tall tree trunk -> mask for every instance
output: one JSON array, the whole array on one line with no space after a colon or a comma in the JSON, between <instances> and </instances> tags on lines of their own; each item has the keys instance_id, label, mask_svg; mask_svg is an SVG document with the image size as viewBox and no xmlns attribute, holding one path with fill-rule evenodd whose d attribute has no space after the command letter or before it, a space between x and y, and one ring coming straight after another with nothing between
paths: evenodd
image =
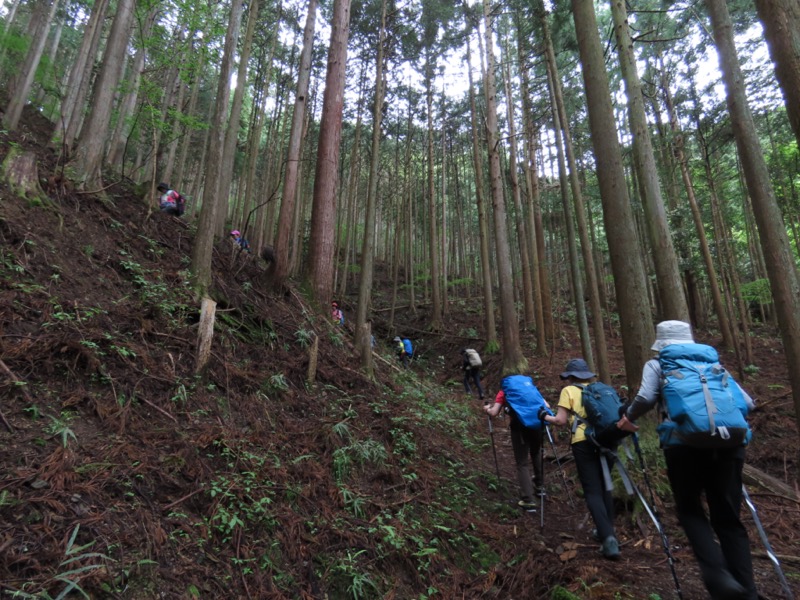
<instances>
[{"instance_id":1,"label":"tall tree trunk","mask_svg":"<svg viewBox=\"0 0 800 600\"><path fill-rule=\"evenodd\" d=\"M662 310L661 320L673 319L689 322L689 313L683 289L677 258L668 224L658 177L658 173L644 107L644 100L637 70L624 0L610 0L615 29L619 59L627 96L629 125L633 140L633 158L639 184L656 275L656 284Z\"/></svg>"},{"instance_id":2,"label":"tall tree trunk","mask_svg":"<svg viewBox=\"0 0 800 600\"><path fill-rule=\"evenodd\" d=\"M548 59L547 63L548 85L553 123L555 134L555 142L559 179L559 188L562 201L563 216L565 231L562 238L567 246L571 287L581 345L582 356L594 371L594 359L585 306L583 280L580 267L575 230L575 226L570 207L570 190L564 154L563 142L566 125L561 122L555 90L556 85L555 78L556 74L553 70L553 66Z\"/></svg>"},{"instance_id":3,"label":"tall tree trunk","mask_svg":"<svg viewBox=\"0 0 800 600\"><path fill-rule=\"evenodd\" d=\"M24 107L27 103L35 75L41 59L59 0L39 0L35 3L31 19L31 42L27 53L18 75L15 79L12 92L3 119L4 126L10 131L14 131L18 124Z\"/></svg>"},{"instance_id":4,"label":"tall tree trunk","mask_svg":"<svg viewBox=\"0 0 800 600\"><path fill-rule=\"evenodd\" d=\"M492 40L493 32L492 24L493 20L489 0L484 0L484 41L487 64L485 81L486 99L486 129L494 221L495 237L502 329L503 374L513 374L525 372L528 364L521 350L518 324L513 295L513 283L508 234L506 220L507 219L500 162L499 143L498 135L494 53Z\"/></svg>"},{"instance_id":5,"label":"tall tree trunk","mask_svg":"<svg viewBox=\"0 0 800 600\"><path fill-rule=\"evenodd\" d=\"M356 215L356 202L361 161L360 153L362 130L362 116L363 104L365 99L364 82L365 69L362 69L356 110L357 114L352 146L350 154L348 180L344 196L346 200L345 213L345 238L343 243L344 251L344 259L341 266L337 271L340 280L339 295L344 296L347 290L348 274L347 266L351 254L355 253L351 243L355 229Z\"/></svg>"},{"instance_id":6,"label":"tall tree trunk","mask_svg":"<svg viewBox=\"0 0 800 600\"><path fill-rule=\"evenodd\" d=\"M52 34L48 51L45 56L45 63L51 66L47 77L49 84L41 84L37 92L34 97L34 101L37 105L42 106L49 93L48 89L51 85L56 86L61 83L60 77L61 73L54 73L56 62L65 24L65 19L63 16L59 17L57 12L55 22L55 28ZM67 55L67 52L62 53Z\"/></svg>"},{"instance_id":7,"label":"tall tree trunk","mask_svg":"<svg viewBox=\"0 0 800 600\"><path fill-rule=\"evenodd\" d=\"M145 48L157 15L158 5L154 5L150 10L145 18L139 37L139 43L131 67L127 83L128 88L120 105L119 112L113 135L109 144L109 150L106 163L110 166L122 165L129 127L128 120L133 114L137 103L142 73L145 62Z\"/></svg>"},{"instance_id":8,"label":"tall tree trunk","mask_svg":"<svg viewBox=\"0 0 800 600\"><path fill-rule=\"evenodd\" d=\"M231 184L235 168L234 164L240 133L242 128L240 123L245 91L247 87L247 77L254 33L259 16L259 0L250 0L248 8L248 19L244 38L241 47L237 72L237 83L232 102L228 128L226 134L222 158L223 162L220 172L219 195L223 209L219 212L217 222L217 233L221 236L225 235L224 231L231 190ZM243 219L241 223L235 222L234 226L244 228L246 224ZM241 219L241 214L233 217ZM241 233L250 235L250 231Z\"/></svg>"},{"instance_id":9,"label":"tall tree trunk","mask_svg":"<svg viewBox=\"0 0 800 600\"><path fill-rule=\"evenodd\" d=\"M449 203L447 197L447 153L446 149L447 139L446 117L444 109L442 111L441 143L442 157L440 170L441 178L441 229L442 235L440 243L441 261L441 295L442 311L443 315L448 314L448 247L448 233L449 223L447 218Z\"/></svg>"},{"instance_id":10,"label":"tall tree trunk","mask_svg":"<svg viewBox=\"0 0 800 600\"><path fill-rule=\"evenodd\" d=\"M334 0L327 73L323 101L314 187L313 209L311 223L309 261L304 275L317 303L322 306L330 302L332 291L334 260L334 238L336 219L337 191L339 176L339 160L348 36L349 32L350 0Z\"/></svg>"},{"instance_id":11,"label":"tall tree trunk","mask_svg":"<svg viewBox=\"0 0 800 600\"><path fill-rule=\"evenodd\" d=\"M194 128L184 124L181 128L182 134L181 147L178 156L173 184L179 191L184 189L185 175L187 164L187 157L190 146L192 146L192 140L194 132ZM199 73L195 72L193 78L189 102L186 112L187 115L194 117L197 110L197 102L199 94L200 84L200 78Z\"/></svg>"},{"instance_id":12,"label":"tall tree trunk","mask_svg":"<svg viewBox=\"0 0 800 600\"><path fill-rule=\"evenodd\" d=\"M272 239L268 239L264 224L265 204L275 205L276 201L276 191L270 190L263 197L259 196L258 191L263 182L256 182L256 172L260 161L260 151L263 129L266 119L266 102L273 77L277 78L277 73L272 69L278 38L277 31L272 36L266 60L260 55L257 82L257 100L254 104L254 108L248 145L248 161L246 181L245 202L248 207L254 206L251 211L254 215L256 234L256 248L260 249L267 244L272 245ZM282 4L278 3L277 15L280 20L282 13ZM275 263L273 264L270 276L274 273Z\"/></svg>"},{"instance_id":13,"label":"tall tree trunk","mask_svg":"<svg viewBox=\"0 0 800 600\"><path fill-rule=\"evenodd\" d=\"M609 84L592 0L572 0L572 9L578 42L598 178L620 319L628 389L637 390L642 367L649 357L654 333L652 319L647 300L647 287L635 223L627 191Z\"/></svg>"},{"instance_id":14,"label":"tall tree trunk","mask_svg":"<svg viewBox=\"0 0 800 600\"><path fill-rule=\"evenodd\" d=\"M796 415L800 417L800 305L797 301L800 296L800 282L781 214L775 196L747 100L744 83L733 39L733 30L725 0L705 0L710 16L726 91L727 102L737 146L751 199L774 301L785 353Z\"/></svg>"},{"instance_id":15,"label":"tall tree trunk","mask_svg":"<svg viewBox=\"0 0 800 600\"><path fill-rule=\"evenodd\" d=\"M715 227L718 252L724 280L726 281L727 289L726 297L727 301L729 320L738 323L745 349L745 355L744 360L746 364L752 364L752 348L749 329L750 323L749 311L745 308L742 296L735 251L731 242L730 228L726 224L710 161L708 160L707 147L703 146L712 217ZM742 358L738 341L732 347L739 362L741 376ZM747 215L746 197L743 211ZM736 313L737 306L739 315L737 320ZM742 190L744 196L744 184Z\"/></svg>"},{"instance_id":16,"label":"tall tree trunk","mask_svg":"<svg viewBox=\"0 0 800 600\"><path fill-rule=\"evenodd\" d=\"M98 189L102 187L101 169L103 165L107 136L116 90L121 78L126 50L132 31L134 0L119 0L99 73L95 82L91 109L81 135L73 164L80 180L81 189Z\"/></svg>"},{"instance_id":17,"label":"tall tree trunk","mask_svg":"<svg viewBox=\"0 0 800 600\"><path fill-rule=\"evenodd\" d=\"M376 61L375 92L373 104L371 149L368 184L364 224L364 233L361 252L359 289L356 322L355 348L363 347L366 351L362 357L362 366L366 366L367 354L371 355L371 347L368 340L361 339L360 334L367 324L367 317L372 291L375 243L376 210L379 172L381 127L385 93L385 69L384 48L386 32L386 21L387 1L383 0Z\"/></svg>"},{"instance_id":18,"label":"tall tree trunk","mask_svg":"<svg viewBox=\"0 0 800 600\"><path fill-rule=\"evenodd\" d=\"M523 105L524 140L525 156L523 167L528 195L525 217L528 224L530 254L532 266L532 283L534 298L535 324L538 352L543 355L547 355L546 340L546 332L544 308L544 288L542 280L543 262L544 257L539 254L538 241L539 234L536 229L535 206L539 201L539 192L538 175L536 171L536 134L530 97L530 91L529 70L524 60L526 44L525 37L522 33L519 19L517 19L518 61L520 65L521 75L520 87Z\"/></svg>"},{"instance_id":19,"label":"tall tree trunk","mask_svg":"<svg viewBox=\"0 0 800 600\"><path fill-rule=\"evenodd\" d=\"M292 232L290 242L291 251L289 261L290 276L295 276L298 272L300 267L306 223L305 219L306 205L310 196L308 186L304 186L302 175L305 167L303 159L300 158L298 164L297 180L298 182L297 189L295 193L294 214L291 220L292 224ZM304 143L313 109L313 104L311 108L306 110L304 114L300 145L301 149L301 157ZM280 168L277 163L280 154L276 153L274 170L276 179L280 177ZM274 218L270 211L268 221L268 228L272 230ZM338 258L334 248L332 255L335 263ZM282 133L278 133L274 139L283 139Z\"/></svg>"},{"instance_id":20,"label":"tall tree trunk","mask_svg":"<svg viewBox=\"0 0 800 600\"><path fill-rule=\"evenodd\" d=\"M479 136L477 122L477 111L472 72L470 43L467 39L467 65L469 88L471 135L473 163L475 178L475 192L479 226L480 260L483 298L483 310L486 345L487 349L493 351L499 347L495 319L495 308L492 287L487 210L485 205L483 164L479 147Z\"/></svg>"},{"instance_id":21,"label":"tall tree trunk","mask_svg":"<svg viewBox=\"0 0 800 600\"><path fill-rule=\"evenodd\" d=\"M82 121L85 107L85 102L91 82L95 59L97 55L109 2L109 0L98 0L94 5L88 22L84 30L80 48L69 77L65 98L62 102L60 117L54 131L52 142L56 144L61 143L64 155L70 155L79 125Z\"/></svg>"},{"instance_id":22,"label":"tall tree trunk","mask_svg":"<svg viewBox=\"0 0 800 600\"><path fill-rule=\"evenodd\" d=\"M166 116L171 119L171 131L170 129L171 140L167 142L166 146L167 150L167 155L164 163L162 179L167 182L172 181L179 141L177 134L182 129L182 121L181 117L183 112L184 100L187 88L184 82L180 78L177 81L177 97L175 101L176 114L178 111L182 114L168 115Z\"/></svg>"},{"instance_id":23,"label":"tall tree trunk","mask_svg":"<svg viewBox=\"0 0 800 600\"><path fill-rule=\"evenodd\" d=\"M521 194L517 171L517 142L513 96L511 86L511 75L509 66L510 60L510 51L506 48L507 56L505 74L506 104L509 133L509 178L516 215L516 224L522 275L522 292L525 321L527 328L533 328L535 323L535 311L533 301L533 295L527 225L522 205Z\"/></svg>"},{"instance_id":24,"label":"tall tree trunk","mask_svg":"<svg viewBox=\"0 0 800 600\"><path fill-rule=\"evenodd\" d=\"M712 300L725 346L731 349L735 347L735 341L730 322L722 297L712 256L710 251L699 205L696 198L692 177L684 150L684 138L680 129L666 75L662 73L661 84L672 134L672 141L673 153L679 165L687 197L702 255L711 292Z\"/></svg>"},{"instance_id":25,"label":"tall tree trunk","mask_svg":"<svg viewBox=\"0 0 800 600\"><path fill-rule=\"evenodd\" d=\"M546 62L551 76L554 104L561 127L559 139L563 138L569 170L569 177L580 241L592 320L596 361L592 361L591 354L584 357L598 373L601 381L610 382L611 375L608 360L602 309L600 299L600 294L592 249L592 244L589 234L573 145L565 108L559 73L546 13L542 12L541 17L545 44Z\"/></svg>"},{"instance_id":26,"label":"tall tree trunk","mask_svg":"<svg viewBox=\"0 0 800 600\"><path fill-rule=\"evenodd\" d=\"M178 91L182 84L180 77L181 67L185 58L181 52L180 58L171 65L167 71L163 85L163 93L161 98L159 119L152 119L156 122L149 132L152 137L152 145L151 150L144 162L144 169L156 179L166 180L166 176L156 174L164 172L162 139L168 138L167 125L170 113L170 109L174 109L178 105L177 100ZM182 49L180 32L176 29L173 35L173 51L177 53Z\"/></svg>"},{"instance_id":27,"label":"tall tree trunk","mask_svg":"<svg viewBox=\"0 0 800 600\"><path fill-rule=\"evenodd\" d=\"M431 263L430 283L431 287L431 322L430 327L432 331L439 331L443 328L440 284L441 272L436 203L436 189L434 181L434 140L433 111L433 72L434 68L432 50L426 49L425 77L427 116L427 187L429 236L428 241L429 256Z\"/></svg>"},{"instance_id":28,"label":"tall tree trunk","mask_svg":"<svg viewBox=\"0 0 800 600\"><path fill-rule=\"evenodd\" d=\"M217 211L221 209L218 193L219 173L228 117L230 83L243 9L243 0L232 0L229 20L225 38L213 116L209 133L206 160L204 167L205 181L203 192L203 199L192 256L191 269L193 276L193 285L198 297L204 297L212 283L212 258Z\"/></svg>"},{"instance_id":29,"label":"tall tree trunk","mask_svg":"<svg viewBox=\"0 0 800 600\"><path fill-rule=\"evenodd\" d=\"M5 18L6 28L7 30L11 26L14 21L20 2L20 0L12 0L11 5Z\"/></svg>"},{"instance_id":30,"label":"tall tree trunk","mask_svg":"<svg viewBox=\"0 0 800 600\"><path fill-rule=\"evenodd\" d=\"M771 58L775 66L775 73L782 90L789 120L800 148L800 4L795 0L755 0L756 9L763 26L764 33Z\"/></svg>"}]
</instances>

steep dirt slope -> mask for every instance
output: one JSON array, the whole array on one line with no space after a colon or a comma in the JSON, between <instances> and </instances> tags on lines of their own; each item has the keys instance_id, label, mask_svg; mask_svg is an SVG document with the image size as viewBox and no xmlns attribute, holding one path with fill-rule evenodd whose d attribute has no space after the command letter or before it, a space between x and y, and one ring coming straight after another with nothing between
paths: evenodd
<instances>
[{"instance_id":1,"label":"steep dirt slope","mask_svg":"<svg viewBox=\"0 0 800 600\"><path fill-rule=\"evenodd\" d=\"M20 134L0 137L0 160L13 147L35 152L50 201L42 203L19 200L0 185L0 412L0 590L53 598L74 583L92 598L567 598L559 584L581 598L673 598L675 588L660 541L647 517L621 494L619 523L624 559L614 564L599 558L562 431L546 452L549 495L542 514L517 513L515 476L506 425L499 419L493 434L501 478L498 482L485 415L461 389L459 347L479 344L480 312L478 300L453 300L444 334L428 333L424 306L398 309L393 326L388 323L389 278L378 276L375 291L376 379L362 376L352 352L350 323L341 329L313 311L296 291L276 297L265 286L265 265L254 257L238 255L225 240L214 252L214 294L219 310L211 363L202 377L193 373L198 312L185 280L193 233L187 222L150 212L129 184L116 183L103 196L80 194L49 176L60 174L55 155L45 148L49 124L29 111ZM763 407L752 416L756 435L749 462L794 488L798 442L779 345L766 329L754 340L760 369L747 383ZM762 518L796 593L800 593L797 501L753 487ZM691 556L675 523L656 462L658 452L650 442L646 450L685 598L705 598ZM532 358L534 376L548 399L556 400L562 366L580 348L569 324L563 322L561 339L548 358ZM410 373L399 371L387 343L396 332L412 336L420 354ZM752 530L758 583L766 598L781 598L781 590ZM498 357L486 356L487 388L496 392ZM319 356L314 383L307 382L310 353L317 339ZM618 343L612 340L614 363L621 370ZM341 298L349 318L353 300Z\"/></svg>"}]
</instances>

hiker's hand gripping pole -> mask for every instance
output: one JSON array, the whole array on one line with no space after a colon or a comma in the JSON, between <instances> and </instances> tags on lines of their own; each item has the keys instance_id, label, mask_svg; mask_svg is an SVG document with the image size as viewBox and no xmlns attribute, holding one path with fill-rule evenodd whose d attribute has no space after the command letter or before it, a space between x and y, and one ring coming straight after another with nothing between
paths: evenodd
<instances>
[{"instance_id":1,"label":"hiker's hand gripping pole","mask_svg":"<svg viewBox=\"0 0 800 600\"><path fill-rule=\"evenodd\" d=\"M498 459L497 456L495 443L493 426L491 414L489 412L491 405L488 403L484 405L484 409L487 413L488 426L496 469L496 473L499 485L500 476Z\"/></svg>"},{"instance_id":2,"label":"hiker's hand gripping pole","mask_svg":"<svg viewBox=\"0 0 800 600\"><path fill-rule=\"evenodd\" d=\"M543 426L553 452L554 457L562 478L563 483L568 495L568 499L571 507L575 506L571 491L567 481L565 473L560 461L555 445L548 422L543 421Z\"/></svg>"}]
</instances>

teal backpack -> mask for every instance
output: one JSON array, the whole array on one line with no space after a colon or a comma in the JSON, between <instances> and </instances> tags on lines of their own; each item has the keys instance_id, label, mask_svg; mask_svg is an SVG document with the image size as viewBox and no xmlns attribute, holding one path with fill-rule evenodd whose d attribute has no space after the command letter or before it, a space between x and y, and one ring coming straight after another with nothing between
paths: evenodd
<instances>
[{"instance_id":1,"label":"teal backpack","mask_svg":"<svg viewBox=\"0 0 800 600\"><path fill-rule=\"evenodd\" d=\"M630 433L620 429L616 426L621 417L624 403L613 387L601 382L596 382L586 385L577 385L582 391L582 403L587 415L586 420L576 416L573 427L575 430L579 421L583 421L587 424L586 435L601 446L611 448Z\"/></svg>"}]
</instances>

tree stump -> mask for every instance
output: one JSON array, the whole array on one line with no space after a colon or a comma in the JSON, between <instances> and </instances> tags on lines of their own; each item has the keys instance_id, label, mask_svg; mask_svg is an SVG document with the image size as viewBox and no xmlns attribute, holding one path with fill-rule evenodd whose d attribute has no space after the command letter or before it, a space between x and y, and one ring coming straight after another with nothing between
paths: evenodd
<instances>
[{"instance_id":1,"label":"tree stump","mask_svg":"<svg viewBox=\"0 0 800 600\"><path fill-rule=\"evenodd\" d=\"M36 157L34 153L12 147L2 165L3 178L13 194L26 199L31 203L43 204L47 201L47 197L40 185Z\"/></svg>"}]
</instances>

